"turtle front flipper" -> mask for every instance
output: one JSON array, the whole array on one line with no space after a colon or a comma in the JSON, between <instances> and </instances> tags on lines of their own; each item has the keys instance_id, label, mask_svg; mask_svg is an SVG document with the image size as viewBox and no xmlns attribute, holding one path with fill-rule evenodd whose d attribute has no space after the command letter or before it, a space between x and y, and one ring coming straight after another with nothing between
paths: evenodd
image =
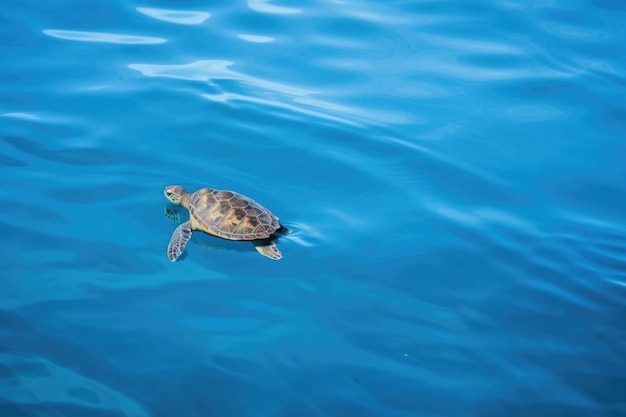
<instances>
[{"instance_id":1,"label":"turtle front flipper","mask_svg":"<svg viewBox=\"0 0 626 417\"><path fill-rule=\"evenodd\" d=\"M179 222L180 220L180 215L178 211L170 207L166 206L165 206L164 210L164 214L168 219L173 221L175 222Z\"/></svg>"},{"instance_id":2,"label":"turtle front flipper","mask_svg":"<svg viewBox=\"0 0 626 417\"><path fill-rule=\"evenodd\" d=\"M274 260L278 260L282 258L282 254L275 244L276 243L265 241L253 241L256 250L262 255Z\"/></svg>"},{"instance_id":3,"label":"turtle front flipper","mask_svg":"<svg viewBox=\"0 0 626 417\"><path fill-rule=\"evenodd\" d=\"M168 259L172 262L176 261L180 256L183 252L187 243L191 237L192 233L190 221L181 224L177 227L173 233L167 249Z\"/></svg>"}]
</instances>

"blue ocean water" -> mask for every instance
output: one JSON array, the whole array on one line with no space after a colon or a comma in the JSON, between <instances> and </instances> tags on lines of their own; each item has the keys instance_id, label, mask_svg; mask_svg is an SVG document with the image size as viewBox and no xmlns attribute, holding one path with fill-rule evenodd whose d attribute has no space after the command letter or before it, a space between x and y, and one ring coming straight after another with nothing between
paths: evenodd
<instances>
[{"instance_id":1,"label":"blue ocean water","mask_svg":"<svg viewBox=\"0 0 626 417\"><path fill-rule=\"evenodd\" d=\"M267 0L165 1L5 0L0 6L1 95L0 100L0 417L127 417L216 416L243 417L626 416L626 4L621 0L503 0L465 1ZM165 216L164 185L237 190L270 208L292 232L276 240L285 257L277 263L257 255L252 245L194 234L182 261L169 263L165 249L176 224Z\"/></svg>"}]
</instances>

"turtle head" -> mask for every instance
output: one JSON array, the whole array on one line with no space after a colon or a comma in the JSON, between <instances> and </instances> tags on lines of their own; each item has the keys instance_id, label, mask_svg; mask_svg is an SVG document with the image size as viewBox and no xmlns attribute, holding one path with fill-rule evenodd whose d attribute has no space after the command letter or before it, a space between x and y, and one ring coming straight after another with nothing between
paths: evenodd
<instances>
[{"instance_id":1,"label":"turtle head","mask_svg":"<svg viewBox=\"0 0 626 417\"><path fill-rule=\"evenodd\" d=\"M173 203L178 205L182 205L184 199L189 193L182 186L176 185L172 185L164 188L164 194L167 199Z\"/></svg>"}]
</instances>

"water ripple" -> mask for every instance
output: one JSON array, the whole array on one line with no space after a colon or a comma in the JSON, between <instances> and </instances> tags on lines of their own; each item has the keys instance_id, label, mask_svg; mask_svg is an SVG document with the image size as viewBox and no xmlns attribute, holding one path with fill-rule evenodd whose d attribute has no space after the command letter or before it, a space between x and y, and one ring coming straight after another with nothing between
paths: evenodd
<instances>
[{"instance_id":1,"label":"water ripple","mask_svg":"<svg viewBox=\"0 0 626 417\"><path fill-rule=\"evenodd\" d=\"M210 82L217 79L231 79L257 85L267 89L289 94L298 95L308 95L310 92L304 89L261 79L243 74L230 69L234 62L225 60L199 60L187 64L173 65L143 64L129 64L129 68L141 72L143 75L153 77L162 77L195 81L205 81Z\"/></svg>"},{"instance_id":2,"label":"water ripple","mask_svg":"<svg viewBox=\"0 0 626 417\"><path fill-rule=\"evenodd\" d=\"M258 92L251 92L247 94L228 92L220 92L216 94L201 94L201 96L216 102L225 103L234 101L247 102L288 110L292 113L300 113L318 118L326 119L349 124L356 124L363 121L363 115L357 111L329 102L312 98L316 94L315 90L310 90L256 77L251 76L229 69L235 64L231 61L217 60L203 60L179 65L131 64L128 67L150 77L162 77L193 81L204 81L216 88L221 89L228 87L217 84L222 80L235 80L242 84L242 87L253 86L265 90L264 93Z\"/></svg>"},{"instance_id":3,"label":"water ripple","mask_svg":"<svg viewBox=\"0 0 626 417\"><path fill-rule=\"evenodd\" d=\"M267 36L263 36L246 34L239 34L238 37L246 41L254 43L264 43L273 42L275 39L271 37Z\"/></svg>"},{"instance_id":4,"label":"water ripple","mask_svg":"<svg viewBox=\"0 0 626 417\"><path fill-rule=\"evenodd\" d=\"M118 44L159 44L167 42L167 39L163 38L132 35L126 35L110 33L63 30L48 29L43 31L43 33L49 36L61 39L85 42L96 42Z\"/></svg>"},{"instance_id":5,"label":"water ripple","mask_svg":"<svg viewBox=\"0 0 626 417\"><path fill-rule=\"evenodd\" d=\"M0 53L6 55L0 74L5 90L0 103L0 230L0 414L163 415L346 415L404 417L416 415L617 415L624 410L624 315L626 288L624 131L624 8L609 0L555 1L419 1L415 2L251 0L208 4L69 0L54 6L27 0L7 3L0 15ZM233 189L257 199L277 214L291 231L277 240L285 259L271 264L251 246L194 232L183 261L170 263L164 252L176 224L164 216L163 184Z\"/></svg>"},{"instance_id":6,"label":"water ripple","mask_svg":"<svg viewBox=\"0 0 626 417\"><path fill-rule=\"evenodd\" d=\"M42 402L49 404L51 408L58 404L59 408L69 405L74 405L87 410L92 409L99 410L122 411L125 415L135 417L146 417L150 414L138 403L121 393L111 389L100 383L89 379L69 369L45 359L30 355L0 354L0 363L10 370L10 374L0 377L1 395L6 402L17 404L33 404L38 405Z\"/></svg>"},{"instance_id":7,"label":"water ripple","mask_svg":"<svg viewBox=\"0 0 626 417\"><path fill-rule=\"evenodd\" d=\"M145 15L158 20L184 25L198 25L203 23L210 17L210 13L206 12L172 10L142 7L137 7L137 11Z\"/></svg>"},{"instance_id":8,"label":"water ripple","mask_svg":"<svg viewBox=\"0 0 626 417\"><path fill-rule=\"evenodd\" d=\"M262 13L282 15L289 15L301 13L301 9L292 8L271 4L273 0L248 0L248 7L253 10Z\"/></svg>"}]
</instances>

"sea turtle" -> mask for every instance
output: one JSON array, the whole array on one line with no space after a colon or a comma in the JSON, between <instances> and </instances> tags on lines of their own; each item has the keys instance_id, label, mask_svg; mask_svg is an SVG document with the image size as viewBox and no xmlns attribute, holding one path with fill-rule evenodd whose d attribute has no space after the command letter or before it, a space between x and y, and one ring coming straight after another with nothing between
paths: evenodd
<instances>
[{"instance_id":1,"label":"sea turtle","mask_svg":"<svg viewBox=\"0 0 626 417\"><path fill-rule=\"evenodd\" d=\"M282 254L270 239L271 234L278 232L284 232L285 228L278 222L278 218L267 209L251 199L235 192L208 188L202 188L191 194L180 185L172 185L164 188L164 195L168 200L189 210L190 219L177 227L173 233L167 249L168 258L172 262L176 261L183 252L193 230L199 230L215 236L231 240L245 240L252 241L256 250L262 255L274 260L282 259Z\"/></svg>"}]
</instances>

